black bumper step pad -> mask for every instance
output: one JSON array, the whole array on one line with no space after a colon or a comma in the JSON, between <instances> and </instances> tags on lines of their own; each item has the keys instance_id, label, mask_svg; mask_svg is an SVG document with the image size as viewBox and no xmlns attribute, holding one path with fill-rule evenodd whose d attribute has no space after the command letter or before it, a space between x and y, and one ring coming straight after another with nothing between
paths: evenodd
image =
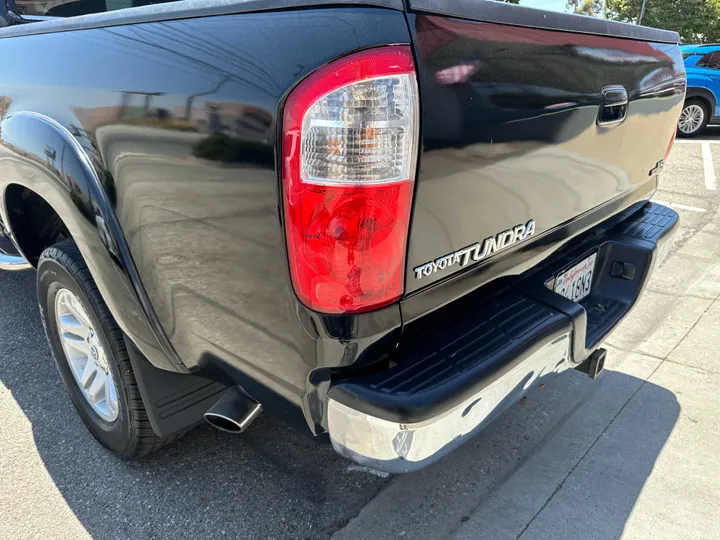
<instances>
[{"instance_id":1,"label":"black bumper step pad","mask_svg":"<svg viewBox=\"0 0 720 540\"><path fill-rule=\"evenodd\" d=\"M678 214L670 208L656 204L653 204L642 209L629 220L620 224L617 232L637 239L656 242L679 220Z\"/></svg>"},{"instance_id":2,"label":"black bumper step pad","mask_svg":"<svg viewBox=\"0 0 720 540\"><path fill-rule=\"evenodd\" d=\"M459 322L452 322L427 334L424 339L414 341L403 353L399 364L383 372L344 381L331 389L331 397L349 406L381 418L394 419L400 418L405 422L420 421L435 414L435 409L447 409L463 401L491 382L500 371L522 361L540 345L554 336L569 332L572 327L568 317L520 293L512 292L490 300Z\"/></svg>"}]
</instances>

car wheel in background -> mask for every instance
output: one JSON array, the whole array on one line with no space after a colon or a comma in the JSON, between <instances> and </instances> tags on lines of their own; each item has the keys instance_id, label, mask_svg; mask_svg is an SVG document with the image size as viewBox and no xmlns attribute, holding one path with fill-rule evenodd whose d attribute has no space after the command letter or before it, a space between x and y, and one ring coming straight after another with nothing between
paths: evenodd
<instances>
[{"instance_id":1,"label":"car wheel in background","mask_svg":"<svg viewBox=\"0 0 720 540\"><path fill-rule=\"evenodd\" d=\"M702 100L696 99L689 99L685 101L678 123L677 135L683 137L692 137L698 134L707 126L709 119L709 115L707 106Z\"/></svg>"}]
</instances>

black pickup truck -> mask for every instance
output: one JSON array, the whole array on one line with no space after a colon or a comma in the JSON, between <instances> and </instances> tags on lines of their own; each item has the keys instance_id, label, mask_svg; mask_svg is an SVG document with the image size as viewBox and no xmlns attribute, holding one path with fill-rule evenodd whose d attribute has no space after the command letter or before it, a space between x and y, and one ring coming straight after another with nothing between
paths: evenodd
<instances>
[{"instance_id":1,"label":"black pickup truck","mask_svg":"<svg viewBox=\"0 0 720 540\"><path fill-rule=\"evenodd\" d=\"M94 437L124 459L143 456L205 419L222 430L241 433L263 409L331 442L338 453L367 466L392 472L416 470L438 459L478 431L533 386L571 367L597 376L606 358L600 343L631 309L669 247L679 217L673 210L650 202L673 141L685 90L685 75L676 33L482 0L189 0L156 4L142 0L7 0L0 10L0 212L5 240L0 258L2 269L37 268L38 304L57 366L73 402Z\"/></svg>"}]
</instances>

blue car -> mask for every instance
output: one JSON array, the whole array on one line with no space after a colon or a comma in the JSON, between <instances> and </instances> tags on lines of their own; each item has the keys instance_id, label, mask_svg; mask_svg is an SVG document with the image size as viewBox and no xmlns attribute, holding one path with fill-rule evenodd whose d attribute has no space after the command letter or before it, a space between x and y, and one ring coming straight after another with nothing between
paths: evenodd
<instances>
[{"instance_id":1,"label":"blue car","mask_svg":"<svg viewBox=\"0 0 720 540\"><path fill-rule=\"evenodd\" d=\"M720 105L718 98L720 98L720 44L707 44L705 45L682 45L681 49L687 74L687 91L685 103L678 124L678 136L691 137L697 135L709 124L720 124Z\"/></svg>"}]
</instances>

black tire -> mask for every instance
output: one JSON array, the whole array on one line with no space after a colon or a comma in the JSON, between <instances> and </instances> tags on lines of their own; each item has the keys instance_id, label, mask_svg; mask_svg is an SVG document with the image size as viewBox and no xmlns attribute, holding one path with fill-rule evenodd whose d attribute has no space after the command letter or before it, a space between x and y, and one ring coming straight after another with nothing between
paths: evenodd
<instances>
[{"instance_id":1,"label":"black tire","mask_svg":"<svg viewBox=\"0 0 720 540\"><path fill-rule=\"evenodd\" d=\"M41 255L37 270L37 285L38 299L42 320L58 371L77 411L91 433L101 444L123 459L139 458L163 446L170 439L158 437L151 427L129 359L123 333L114 320L96 286L78 248L72 240L65 240L46 249ZM55 311L55 297L62 288L68 289L80 299L107 354L108 363L117 387L118 405L118 417L111 422L106 421L95 412L83 395L71 371L59 336Z\"/></svg>"},{"instance_id":2,"label":"black tire","mask_svg":"<svg viewBox=\"0 0 720 540\"><path fill-rule=\"evenodd\" d=\"M704 130L710 119L708 106L703 100L695 98L687 99L683 105L683 109L680 120L678 122L677 133L678 137L682 137L687 138L696 136ZM688 108L698 106L702 110L703 120L695 130L691 131L682 131L680 128L680 121Z\"/></svg>"}]
</instances>

